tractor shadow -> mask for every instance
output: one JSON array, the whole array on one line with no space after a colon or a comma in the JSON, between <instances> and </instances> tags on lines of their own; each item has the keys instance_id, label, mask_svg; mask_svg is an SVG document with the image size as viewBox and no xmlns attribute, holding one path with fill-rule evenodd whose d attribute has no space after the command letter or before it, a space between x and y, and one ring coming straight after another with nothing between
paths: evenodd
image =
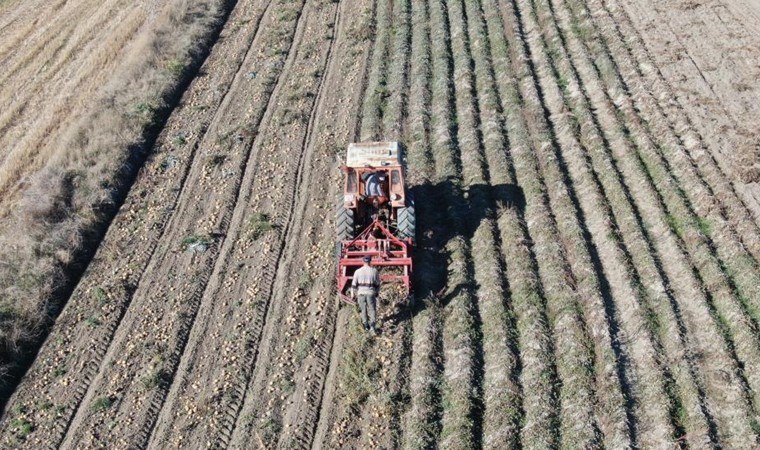
<instances>
[{"instance_id":1,"label":"tractor shadow","mask_svg":"<svg viewBox=\"0 0 760 450\"><path fill-rule=\"evenodd\" d=\"M450 272L450 265L456 245L456 240L461 239L469 243L482 221L489 218L495 219L507 209L516 210L521 219L525 206L525 197L522 188L516 185L508 184L489 185L479 184L463 187L457 183L455 179L448 179L439 183L426 183L415 185L411 189L415 199L417 219L417 244L414 254L414 270L413 283L415 300L410 308L399 308L388 319L398 322L410 319L427 307L446 307L452 299L464 292L472 292L477 289L471 264L463 268L467 272L463 274L454 274ZM452 278L468 280L453 286L448 282Z\"/></svg>"}]
</instances>

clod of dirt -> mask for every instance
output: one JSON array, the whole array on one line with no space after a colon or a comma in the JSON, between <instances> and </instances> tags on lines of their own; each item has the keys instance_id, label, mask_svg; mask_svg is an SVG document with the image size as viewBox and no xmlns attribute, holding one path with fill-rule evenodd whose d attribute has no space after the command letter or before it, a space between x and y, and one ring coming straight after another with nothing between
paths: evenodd
<instances>
[{"instance_id":1,"label":"clod of dirt","mask_svg":"<svg viewBox=\"0 0 760 450\"><path fill-rule=\"evenodd\" d=\"M187 250L192 253L201 253L205 252L208 248L207 244L202 242L199 242L188 245Z\"/></svg>"},{"instance_id":2,"label":"clod of dirt","mask_svg":"<svg viewBox=\"0 0 760 450\"><path fill-rule=\"evenodd\" d=\"M163 171L165 171L169 170L173 168L177 165L178 161L177 157L171 156L167 156L160 166Z\"/></svg>"}]
</instances>

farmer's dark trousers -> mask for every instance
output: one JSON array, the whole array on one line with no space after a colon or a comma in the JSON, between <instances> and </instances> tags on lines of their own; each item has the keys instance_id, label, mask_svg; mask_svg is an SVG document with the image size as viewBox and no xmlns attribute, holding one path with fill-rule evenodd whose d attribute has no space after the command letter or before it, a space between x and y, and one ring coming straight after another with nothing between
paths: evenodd
<instances>
[{"instance_id":1,"label":"farmer's dark trousers","mask_svg":"<svg viewBox=\"0 0 760 450\"><path fill-rule=\"evenodd\" d=\"M358 302L361 312L361 319L364 326L366 328L375 326L376 318L376 296L373 292L373 294L358 294Z\"/></svg>"}]
</instances>

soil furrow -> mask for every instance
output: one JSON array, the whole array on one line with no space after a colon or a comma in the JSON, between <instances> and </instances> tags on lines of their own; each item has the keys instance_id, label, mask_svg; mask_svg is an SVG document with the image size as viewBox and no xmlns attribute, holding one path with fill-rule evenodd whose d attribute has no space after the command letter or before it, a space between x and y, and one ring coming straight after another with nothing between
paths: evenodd
<instances>
[{"instance_id":1,"label":"soil furrow","mask_svg":"<svg viewBox=\"0 0 760 450\"><path fill-rule=\"evenodd\" d=\"M303 310L309 306L301 301L317 295L318 311L326 309L328 314L333 313L332 304L326 305L322 299L329 298L330 283L318 277L325 272L314 267L314 262L331 256L332 247L320 243L304 247L309 250L302 260L294 260L293 251L283 237L283 247L279 254L276 275L262 295L268 296L270 305L262 334L262 347L248 366L252 367L251 378L245 392L245 397L236 414L229 442L232 447L243 448L250 446L251 433L269 443L284 442L277 429L284 420L283 413L303 392L290 396L296 391L300 391L307 380L306 376L297 379L296 374L301 364L316 343L321 341L328 332L317 330L304 330L307 323ZM289 235L307 237L300 231L310 206L324 215L332 202L319 206L322 190L314 189L312 175L315 158L334 149L334 145L325 149L321 138L326 86L334 72L334 49L337 44L336 31L340 34L343 3L333 8L327 4L322 4L313 12L314 30L320 30L320 23L323 27L322 32L331 44L323 50L324 58L318 71L319 82L315 95L316 99L300 144L304 149L303 169L289 199L290 205L279 208L289 217L287 229L297 228ZM284 441L287 448L306 444L291 435ZM241 282L249 282L255 275L241 277ZM291 423L283 430L288 433L288 428L296 424ZM292 275L300 272L298 278ZM286 141L279 145L286 146Z\"/></svg>"},{"instance_id":2,"label":"soil furrow","mask_svg":"<svg viewBox=\"0 0 760 450\"><path fill-rule=\"evenodd\" d=\"M706 7L697 4L678 15L656 3L646 2L640 5L623 5L636 20L638 24L650 22L654 19L667 18L658 36L647 36L650 46L662 39L668 39L668 48L657 48L657 52L662 56L676 55L680 60L660 63L664 70L682 76L683 87L678 90L684 91L688 89L695 100L710 98L712 109L723 116L740 139L737 144L743 144L742 140L757 140L757 132L746 125L760 120L757 102L760 98L753 89L746 89L745 84L753 82L757 76L758 57L756 52L760 49L760 42L757 38L749 39L744 29L734 21L722 21L719 12L726 3L722 1L717 1Z\"/></svg>"},{"instance_id":3,"label":"soil furrow","mask_svg":"<svg viewBox=\"0 0 760 450\"><path fill-rule=\"evenodd\" d=\"M515 52L520 46L515 40L512 17L508 15L512 6L489 1L484 3L489 26L489 39L493 44L492 49L499 99L504 109L504 117L510 150L504 154L510 181L519 187L516 193L506 195L507 205L517 209L516 214L501 210L499 221L503 233L512 230L518 234L514 237L507 235L501 239L507 246L506 258L520 354L519 381L522 388L522 426L517 444L524 446L558 445L560 431L559 412L552 409L559 407L559 395L554 354L553 334L547 313L547 300L542 282L537 275L546 276L546 267L539 267L535 260L539 252L550 251L557 241L553 215L548 206L547 187L532 152L536 144L531 139L526 118L520 110L524 101L521 84L527 75L516 62L523 57ZM491 159L498 161L499 155L490 150Z\"/></svg>"},{"instance_id":4,"label":"soil furrow","mask_svg":"<svg viewBox=\"0 0 760 450\"><path fill-rule=\"evenodd\" d=\"M637 223L636 214L626 207L630 197L620 185L605 175L617 173L609 165L609 161L605 160L606 167L592 175L591 183L597 184L596 190L600 189L599 178L603 178L601 192L612 192L615 197L596 200L597 205L610 205L624 225L620 234L631 250L625 250L628 255L632 253L637 256L632 259L639 268L631 267L630 271L637 274L636 284L642 282L646 287L646 292L642 285L636 288L645 296L640 299L649 319L649 331L654 337L655 347L667 351L671 360L681 362L675 371L661 366L666 378L666 389L671 397L671 415L675 416L679 408L684 408L688 413L687 418L694 422L682 423L683 418L675 418L676 428L685 426L692 439L705 443L715 438L707 435L712 434L709 414L705 411L704 394L691 378L695 376L689 361L681 358L688 352L688 345L683 343L683 323L678 314L665 307L668 301L663 295L666 290L657 274L659 270L646 260L641 261L641 256L652 253L652 248L637 249L638 243L646 242L637 229L626 231L628 223ZM575 128L585 146L595 148L594 152L603 152L607 141L599 133L599 126L587 107L588 100L583 86L579 86L576 70L572 62L568 63L564 41L558 40L554 23L543 25L552 46L550 52L552 56L551 66L557 79L562 80L563 92L554 96L565 96L555 101L561 106L569 103L576 115L572 122L567 120L567 114L556 113L555 119L565 131L564 138L571 143L564 146L568 149L578 145L569 132ZM606 230L602 229L594 233L598 239L602 236L617 236L618 229ZM550 5L543 4L543 21L553 12ZM681 392L674 392L673 377ZM627 238L632 231L635 237ZM584 100L580 104L573 99ZM571 61L579 61L583 58L576 58ZM586 217L595 217L592 212ZM594 162L600 159L591 157ZM586 174L573 177L590 176ZM607 218L614 223L616 219ZM586 160L585 166L592 161ZM679 396L687 395L688 399Z\"/></svg>"},{"instance_id":5,"label":"soil furrow","mask_svg":"<svg viewBox=\"0 0 760 450\"><path fill-rule=\"evenodd\" d=\"M451 12L448 5L440 2L431 4L431 27L433 39L433 82L431 116L434 131L433 148L436 164L436 182L449 201L445 207L449 219L447 228L454 232L445 237L444 248L450 257L448 283L442 294L441 302L444 306L442 343L443 351L443 384L441 393L443 405L440 445L446 447L472 448L480 438L473 420L480 414L479 407L481 400L478 361L482 356L482 348L480 344L480 323L475 300L470 233L466 233L467 225L466 203L458 199L464 198L463 179L463 164L459 147L460 129L458 125L457 89L454 77L461 70L454 61L454 39Z\"/></svg>"},{"instance_id":6,"label":"soil furrow","mask_svg":"<svg viewBox=\"0 0 760 450\"><path fill-rule=\"evenodd\" d=\"M418 244L415 255L416 259L415 291L416 299L412 317L411 364L409 377L410 405L404 426L404 446L408 448L423 449L434 445L440 432L441 404L441 374L443 369L438 356L442 354L442 312L436 295L442 288L445 282L445 264L441 259L441 225L445 220L440 208L434 207L443 201L433 184L435 176L431 142L431 102L432 62L430 8L428 3L412 1L411 65L410 69L411 83L409 98L408 152L407 157L409 172L415 184L414 194L418 205Z\"/></svg>"},{"instance_id":7,"label":"soil furrow","mask_svg":"<svg viewBox=\"0 0 760 450\"><path fill-rule=\"evenodd\" d=\"M677 315L679 315L678 309L683 308L687 313L687 315L692 308L693 310L693 306L692 305L689 309L685 306L677 306L674 304L673 308L676 308L675 313ZM680 275L675 278L673 278L673 273L671 272L669 276L671 280L672 279L680 280L683 274L678 274ZM615 141L613 141L611 145L614 147L617 145L618 146L623 146L626 144L624 143L615 143ZM646 249L644 254L651 253L652 253L652 249ZM709 327L711 326L710 324L711 320L707 319L708 320L706 325ZM673 267L671 263L666 264L669 269ZM680 289L679 284L675 286L677 293L679 289ZM698 328L698 329L702 330L705 326L705 323ZM583 57L579 57L576 61L583 61ZM661 255L668 255L671 253L667 253L663 252L665 253L661 253ZM652 215L647 213L646 217L650 217ZM602 173L604 173L604 170L609 170L607 169L602 169ZM698 382L697 389L702 389L700 388L699 388L699 384ZM684 294L682 295L692 295L690 294L682 293ZM581 70L581 75L585 75L584 74ZM667 339L667 337L668 336L667 332L665 334ZM680 295L676 297L684 298L680 296ZM717 411L721 411L721 409L717 409ZM687 265L686 271L687 270L689 270ZM655 242L656 247L657 246L657 242ZM722 398L725 395L721 395ZM702 316L703 318L706 316ZM607 129L609 129L608 126ZM614 202L613 205L615 204ZM688 315L687 318L688 320Z\"/></svg>"},{"instance_id":8,"label":"soil furrow","mask_svg":"<svg viewBox=\"0 0 760 450\"><path fill-rule=\"evenodd\" d=\"M388 74L386 78L387 94L388 98L382 114L383 122L382 140L402 140L406 133L404 128L408 114L408 105L411 47L412 32L411 27L411 0L393 0L393 13L390 60L387 68Z\"/></svg>"},{"instance_id":9,"label":"soil furrow","mask_svg":"<svg viewBox=\"0 0 760 450\"><path fill-rule=\"evenodd\" d=\"M504 149L508 147L501 103L498 97L490 54L491 46L480 2L464 1L465 16L469 33L468 43L471 48L469 65L471 71L470 88L477 93L476 111L480 130L478 153L481 173L475 175L484 185L469 186L469 195L473 200L473 206L484 209L474 215L476 221L485 216L485 237L494 242L496 255L489 255L489 249L475 250L475 254L488 256L485 273L481 277L478 293L482 319L483 371L482 429L478 430L482 435L480 445L490 448L501 446L516 448L520 443L519 429L522 413L521 387L519 378L520 358L514 305L530 301L526 293L541 296L535 257L524 243L529 240L522 217L522 205L517 194L513 168ZM501 293L485 288L490 284L495 284Z\"/></svg>"},{"instance_id":10,"label":"soil furrow","mask_svg":"<svg viewBox=\"0 0 760 450\"><path fill-rule=\"evenodd\" d=\"M138 430L150 429L168 389L162 378L174 375L192 323L196 317L203 293L232 213L232 206L244 180L244 171L256 169L258 154L238 126L222 131L213 125L200 145L206 151L192 167L188 180L192 188L183 194L173 218L149 265L117 335L105 358L112 362L103 367L88 391L73 421L66 445L97 436L86 433L91 427L107 425L103 416L120 417L119 424L126 427L134 426ZM253 110L250 131L254 133L266 114L265 109ZM215 189L210 188L216 177L231 180ZM287 19L294 31L298 16L290 14ZM203 192L209 200L201 207L197 202ZM262 93L270 99L277 96L277 87L270 98L267 85ZM284 41L282 55L288 54L289 41ZM97 405L110 404L114 406L99 411ZM157 290L154 279L166 285ZM152 335L145 331L153 329L163 331ZM114 433L120 430L111 425L107 431ZM130 355L140 355L127 365ZM108 376L111 372L121 373L120 377ZM133 425L136 417L146 419ZM225 155L225 149L239 149ZM223 108L227 115L236 110ZM232 138L235 131L243 138Z\"/></svg>"},{"instance_id":11,"label":"soil furrow","mask_svg":"<svg viewBox=\"0 0 760 450\"><path fill-rule=\"evenodd\" d=\"M750 257L739 248L739 253L731 252L727 256L726 251L734 243L719 236L717 241L712 241L708 218L703 218L696 215L692 206L686 195L670 172L670 166L655 149L650 137L634 120L628 120L625 126L621 119L626 114L613 104L609 96L600 97L600 101L605 101L607 108L619 118L618 125L639 152L639 156L648 176L652 178L659 196L667 208L668 220L676 233L683 242L699 268L701 276L718 284L716 288L723 290L721 296L734 295L745 311L749 321L753 322L753 327L757 328L756 319L752 314L754 310L746 311L749 307L746 302L755 302L751 299L760 297L760 276L753 265L738 267L733 263L734 259L747 261ZM601 87L590 92L606 92ZM729 273L741 274L735 277L728 277ZM724 257L722 261L718 259L719 254Z\"/></svg>"},{"instance_id":12,"label":"soil furrow","mask_svg":"<svg viewBox=\"0 0 760 450\"><path fill-rule=\"evenodd\" d=\"M606 283L598 267L598 258L581 224L585 221L581 212L577 212L578 200L561 169L541 162L542 152L538 152L543 171L549 181L549 200L557 220L553 232L559 234L560 242L564 242L564 248L543 254L544 245L537 248L537 259L548 262L546 267L540 268L546 294L549 320L553 325L559 378L562 382L561 395L561 421L560 438L565 446L599 446L602 434L598 420L605 415L595 411L594 404L598 403L594 395L595 387L593 343L586 324L586 318L580 306L592 300L601 304L601 291L598 286ZM570 197L558 196L552 187L560 183L567 185ZM541 232L534 232L539 240L553 241L549 236L539 237ZM556 257L564 253L567 263ZM555 156L551 154L545 161L552 161ZM563 160L559 156L560 166ZM585 368L578 370L578 366Z\"/></svg>"},{"instance_id":13,"label":"soil furrow","mask_svg":"<svg viewBox=\"0 0 760 450\"><path fill-rule=\"evenodd\" d=\"M736 296L734 287L722 270L722 266L715 258L713 249L699 232L693 233L682 229L677 221L686 220L681 218L691 213L676 192L665 190L675 182L661 181L665 176L659 172L662 167L651 164L638 162L646 171L645 177L656 181L658 202L664 202L662 208L666 211L672 211L666 218L669 226L685 246L695 266L695 275L705 282L716 311L722 317L729 317L728 329L739 334L733 337L733 345L742 360L754 364L756 357L754 340L756 336L753 331L757 326L751 317L747 318L745 307ZM635 145L637 150L641 150L640 138L635 129L625 128L623 132L630 132L629 138L633 144L623 141L618 144L613 144L613 148L619 148L629 145ZM746 376L751 386L755 383L752 372L741 376ZM601 112L610 107L611 101L607 100L607 106L596 106ZM597 87L589 92L595 93L604 92L602 88ZM595 104L606 101L597 97ZM609 130L611 125L605 126ZM621 123L617 127L624 127ZM629 173L628 178L633 176Z\"/></svg>"},{"instance_id":14,"label":"soil furrow","mask_svg":"<svg viewBox=\"0 0 760 450\"><path fill-rule=\"evenodd\" d=\"M450 29L451 57L453 61L452 84L453 105L452 118L456 118L455 135L451 147L461 171L458 177L450 180L461 187L468 210L462 217L463 222L460 231L467 241L470 265L467 276L472 285L472 298L466 306L467 316L460 318L450 315L456 325L464 326L462 330L470 335L467 351L471 352L467 378L458 379L464 367L444 365L444 374L448 375L444 398L463 402L465 395L469 394L467 410L449 409L454 418L450 420L444 408L442 435L446 439L447 422L453 422L452 433L448 440L450 446L473 448L482 447L482 433L484 406L483 393L484 366L483 361L483 321L481 303L509 297L509 289L504 272L504 263L501 258L501 246L495 235L495 226L489 203L487 165L483 154L480 112L475 93L476 87L471 47L471 39L467 14L461 0L447 4L447 19ZM456 423L463 418L456 417L465 414L467 422ZM455 358L446 359L454 364L458 363ZM454 347L456 353L463 351ZM444 331L444 350L446 350Z\"/></svg>"},{"instance_id":15,"label":"soil furrow","mask_svg":"<svg viewBox=\"0 0 760 450\"><path fill-rule=\"evenodd\" d=\"M413 332L412 309L415 298L397 299L395 292L387 297L389 305L385 306L386 311L391 310L392 314L387 320L388 325L383 324L383 334L393 343L385 348L380 347L379 354L390 353L387 387L389 399L381 403L378 412L367 417L368 422L372 422L368 436L374 435L370 441L366 441L361 445L385 445L398 449L404 441L402 420L409 405L409 381L411 365L411 348ZM382 140L408 142L409 117L420 114L417 110L409 110L410 83L409 82L412 32L411 25L411 0L394 0L393 5L392 51L390 55L389 72L387 79L389 94L387 104L382 114L383 123ZM407 184L407 188L413 193L417 184L411 179ZM404 299L410 302L408 306L403 303ZM412 288L411 295L415 295Z\"/></svg>"},{"instance_id":16,"label":"soil furrow","mask_svg":"<svg viewBox=\"0 0 760 450\"><path fill-rule=\"evenodd\" d=\"M187 186L188 171L199 147L199 139L207 130L218 108L197 109L191 105L219 104L223 99L207 88L213 78L201 77L194 81L186 97L186 103L178 108L176 115L188 117L190 126L184 128L179 120L170 121L157 143L154 155L149 159L137 180L120 213L116 218L87 275L83 279L58 320L57 339L49 342L40 353L47 363L39 366L27 376L32 399L47 398L55 401L55 414L43 413L40 419L49 422L48 428L58 433L64 433L89 384L96 374L116 330L132 300L134 291L166 230L166 225L173 216L178 198ZM229 40L218 46L206 62L206 67L231 58L236 40ZM258 21L234 36L250 45L258 29ZM239 66L230 66L228 70L218 70L216 78L230 82ZM36 446L50 438L52 442L60 442L64 434L37 438ZM264 5L253 4L253 12L261 15ZM229 19L234 24L239 18L234 12ZM177 142L177 136L182 136L182 143Z\"/></svg>"},{"instance_id":17,"label":"soil furrow","mask_svg":"<svg viewBox=\"0 0 760 450\"><path fill-rule=\"evenodd\" d=\"M37 356L21 364L0 422L0 447L25 449L156 448L415 448L745 448L760 445L760 136L750 125L760 116L760 92L751 84L760 74L760 33L751 27L760 10L752 1L558 0L200 0L142 0L130 7L123 0L0 1L0 95L7 107L0 112L0 218L5 221L0 277L0 335L7 355L34 353L19 342L43 323ZM398 140L416 227L411 297L397 284L383 283L377 301L376 334L363 329L358 308L336 296L335 206L342 204L348 142ZM0 364L0 383L16 359ZM351 221L338 208L342 233Z\"/></svg>"},{"instance_id":18,"label":"soil furrow","mask_svg":"<svg viewBox=\"0 0 760 450\"><path fill-rule=\"evenodd\" d=\"M724 132L697 132L697 122L692 119L688 110L674 92L673 88L655 62L640 35L632 25L628 14L615 4L604 1L592 3L600 13L593 16L595 24L600 36L609 48L616 51L613 58L621 67L625 67L628 81L635 75L634 79L638 78L638 83L628 83L629 87L635 89L636 98L646 98L651 97L659 117L664 117L672 133L678 137L680 142L693 160L697 170L714 191L726 209L726 213L742 237L743 241L757 259L760 231L760 215L756 214L753 222L752 215L743 201L742 193L727 174L726 168L721 166L722 158L714 154L716 148L730 148L731 144L722 144ZM659 121L651 120L654 124Z\"/></svg>"},{"instance_id":19,"label":"soil furrow","mask_svg":"<svg viewBox=\"0 0 760 450\"><path fill-rule=\"evenodd\" d=\"M206 296L216 299L207 303L215 309L202 314L203 320L197 323L192 344L183 361L185 375L181 382L175 382L173 401L164 408L168 412L161 436L153 438L153 442L193 438L177 431L185 429L187 425L173 423L168 413L181 407L186 410L207 407L203 400L212 393L194 391L199 385L214 386L216 379L224 380L224 396L206 414L215 416L213 428L204 432L205 438L222 440L214 445L226 446L244 399L252 370L259 353L260 334L265 322L263 318L271 308L257 305L250 309L244 292L236 301L229 301L227 292L233 291L232 284L239 278L259 287L256 301L271 305L270 295L275 271L282 253L275 244L266 250L256 249L262 253L261 259L252 259L247 251L230 255L232 249L228 248L213 277ZM246 196L253 199L237 203L243 208L254 208L253 212L236 211L233 218L233 226L227 234L240 235L242 239L234 242L238 249L257 248L251 241L260 239L283 244L290 233L290 215L266 211L257 201L256 187ZM269 123L278 122L292 110L315 111L309 104L304 105L293 95L294 81L286 80L283 86L282 100L277 102L282 111L273 113ZM293 72L303 72L304 62L320 75L312 77L303 85L297 84L294 88L308 91L318 82L322 83L319 54L326 54L325 49L321 49L314 61L310 62L311 56L302 57L291 66ZM232 358L218 352L219 344L215 336L223 329L242 331L233 333L240 342L234 344L224 343L225 349L231 345L238 349ZM250 226L263 226L254 224L253 220L264 220L256 214L265 214L276 229L276 237L271 232L252 238ZM281 148L304 148L291 140L302 139L305 133L298 128L306 125L300 125L275 144ZM296 180L301 171L297 168L293 179L284 186L285 194L277 202L295 201L295 196L286 189L296 189ZM329 16L327 11L323 15L313 13L314 5L306 7L307 20L302 28L309 29L313 20L321 21ZM276 128L265 127L253 145L267 147L268 136L278 135ZM207 360L216 360L221 372L197 369L208 364ZM293 208L285 205L280 211L289 213ZM213 317L225 317L222 321L209 322ZM309 55L313 54L299 47L298 52ZM285 175L290 172L284 164L281 169ZM306 35L301 39L307 43L312 39ZM245 274L248 269L262 275ZM314 33L318 34L322 29L314 27ZM314 95L303 98L315 99ZM232 379L229 373L236 373ZM321 41L327 43L333 40Z\"/></svg>"},{"instance_id":20,"label":"soil furrow","mask_svg":"<svg viewBox=\"0 0 760 450\"><path fill-rule=\"evenodd\" d=\"M633 407L638 420L634 424L633 443L642 442L659 442L671 435L671 429L667 406L661 401L665 397L663 384L657 372L649 369L657 366L655 353L650 342L640 340L627 342L621 338L635 335L642 322L638 304L632 301L635 297L630 290L630 285L620 281L621 267L613 265L613 271L607 271L611 281L610 289L624 289L630 291L618 297L627 301L609 308L619 311L620 319L621 345L624 351L630 355L629 367L625 368L626 378L624 384L630 389L628 398L635 401L628 407ZM545 56L539 42L540 38L539 31L530 20L530 15L521 15L515 10L517 36L525 36L524 48L518 47L523 53L522 59L526 60L531 56L539 58L528 65L532 73L536 73L536 66L542 70ZM553 146L551 139L557 132L550 127L551 122L544 122L548 113L537 103L530 112L528 123L533 127L532 134L548 142L543 146ZM539 159L544 171L549 170L549 176L559 180L564 178L554 159L561 157L554 149L554 158L545 156L545 152L539 152ZM540 87L533 84L529 77L527 82L523 82L522 87L527 90L526 98L543 99ZM559 221L561 225L572 237L573 229L567 229L576 219ZM575 195L571 205L564 208L571 212L578 201ZM583 256L584 244L572 250ZM570 201L561 196L554 201ZM587 246L586 251L595 247ZM646 400L638 401L641 396ZM642 421L647 426L641 427ZM528 21L527 29L524 21ZM528 9L523 6L521 10Z\"/></svg>"}]
</instances>

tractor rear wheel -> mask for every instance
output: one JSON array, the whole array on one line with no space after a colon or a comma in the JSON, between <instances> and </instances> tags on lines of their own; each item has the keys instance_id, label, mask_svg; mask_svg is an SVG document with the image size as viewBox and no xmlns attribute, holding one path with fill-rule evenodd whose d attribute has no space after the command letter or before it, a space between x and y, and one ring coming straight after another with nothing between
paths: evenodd
<instances>
[{"instance_id":1,"label":"tractor rear wheel","mask_svg":"<svg viewBox=\"0 0 760 450\"><path fill-rule=\"evenodd\" d=\"M416 241L416 220L414 199L410 198L409 197L407 206L403 208L399 208L397 214L397 236L401 239L411 238L413 243Z\"/></svg>"},{"instance_id":2,"label":"tractor rear wheel","mask_svg":"<svg viewBox=\"0 0 760 450\"><path fill-rule=\"evenodd\" d=\"M354 211L341 205L338 208L336 215L336 237L338 241L350 240L354 238L355 226Z\"/></svg>"}]
</instances>

